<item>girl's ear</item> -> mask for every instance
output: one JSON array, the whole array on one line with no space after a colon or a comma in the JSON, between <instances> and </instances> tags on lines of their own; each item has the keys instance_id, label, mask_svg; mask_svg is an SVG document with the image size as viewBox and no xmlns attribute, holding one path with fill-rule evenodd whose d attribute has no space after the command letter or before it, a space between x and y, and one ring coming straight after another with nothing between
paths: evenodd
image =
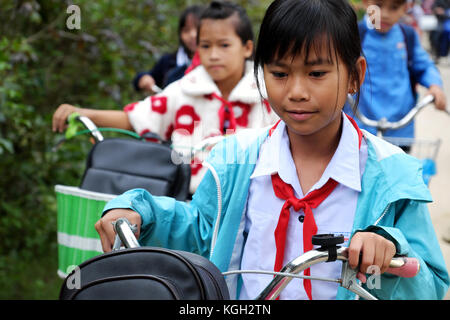
<instances>
[{"instance_id":1,"label":"girl's ear","mask_svg":"<svg viewBox=\"0 0 450 320\"><path fill-rule=\"evenodd\" d=\"M253 54L254 44L252 40L247 40L247 41L244 45L244 55L246 59L249 59Z\"/></svg>"},{"instance_id":2,"label":"girl's ear","mask_svg":"<svg viewBox=\"0 0 450 320\"><path fill-rule=\"evenodd\" d=\"M360 56L357 61L356 64L356 65L358 72L359 80L359 84L362 85L364 81L367 67L367 63L365 58L362 56Z\"/></svg>"},{"instance_id":3,"label":"girl's ear","mask_svg":"<svg viewBox=\"0 0 450 320\"><path fill-rule=\"evenodd\" d=\"M360 56L357 60L355 64L356 66L356 72L355 76L359 78L357 79L353 79L351 85L351 89L350 87L349 93L354 94L359 90L362 85L364 81L367 67L366 59L364 57ZM358 85L359 83L359 87L358 89Z\"/></svg>"}]
</instances>

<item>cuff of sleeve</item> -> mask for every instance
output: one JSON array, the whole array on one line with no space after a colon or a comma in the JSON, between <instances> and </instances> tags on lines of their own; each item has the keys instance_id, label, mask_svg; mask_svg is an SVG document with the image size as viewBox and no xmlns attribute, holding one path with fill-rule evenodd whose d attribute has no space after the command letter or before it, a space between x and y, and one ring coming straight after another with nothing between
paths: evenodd
<instances>
[{"instance_id":1,"label":"cuff of sleeve","mask_svg":"<svg viewBox=\"0 0 450 320\"><path fill-rule=\"evenodd\" d=\"M140 214L141 215L142 223L141 228L144 228L149 225L152 221L152 216L151 212L149 212L148 208L144 208L145 205L142 199L145 195L143 191L144 190L136 189L127 192L109 201L105 206L103 210L102 217L109 211L113 209L130 209Z\"/></svg>"},{"instance_id":2,"label":"cuff of sleeve","mask_svg":"<svg viewBox=\"0 0 450 320\"><path fill-rule=\"evenodd\" d=\"M396 255L407 255L409 251L409 247L405 238L402 232L398 228L379 226L370 226L363 230L358 231L365 232L372 232L377 234L393 242L396 248Z\"/></svg>"},{"instance_id":3,"label":"cuff of sleeve","mask_svg":"<svg viewBox=\"0 0 450 320\"><path fill-rule=\"evenodd\" d=\"M122 201L117 201L117 198L113 198L115 199L110 200L105 206L103 210L102 217L109 211L113 209L131 209L131 205L127 205Z\"/></svg>"},{"instance_id":4,"label":"cuff of sleeve","mask_svg":"<svg viewBox=\"0 0 450 320\"><path fill-rule=\"evenodd\" d=\"M423 83L419 83L421 84L427 88L429 88L433 85L437 85L438 86L442 89L443 89L443 83L440 79L436 78L437 79L429 80L424 80Z\"/></svg>"}]
</instances>

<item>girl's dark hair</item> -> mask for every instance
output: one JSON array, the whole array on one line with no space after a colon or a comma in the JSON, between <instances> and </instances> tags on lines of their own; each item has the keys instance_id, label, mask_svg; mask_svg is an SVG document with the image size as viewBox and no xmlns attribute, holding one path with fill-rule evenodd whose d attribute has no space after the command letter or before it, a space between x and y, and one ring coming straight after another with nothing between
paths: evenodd
<instances>
[{"instance_id":1,"label":"girl's dark hair","mask_svg":"<svg viewBox=\"0 0 450 320\"><path fill-rule=\"evenodd\" d=\"M204 9L205 8L199 5L193 5L188 7L184 10L180 16L178 26L178 33L180 34L186 23L186 21L189 15L191 15L198 21Z\"/></svg>"},{"instance_id":2,"label":"girl's dark hair","mask_svg":"<svg viewBox=\"0 0 450 320\"><path fill-rule=\"evenodd\" d=\"M317 53L321 52L322 45L328 46L328 58L330 62L336 61L339 56L348 69L351 80L356 82L358 94L356 98L356 106L359 100L359 91L361 84L359 80L356 64L357 60L362 54L356 14L347 0L275 0L268 8L261 25L254 60L254 71L258 87L260 87L258 75L260 68L286 56L294 57L301 54L304 49L305 63L311 49Z\"/></svg>"},{"instance_id":3,"label":"girl's dark hair","mask_svg":"<svg viewBox=\"0 0 450 320\"><path fill-rule=\"evenodd\" d=\"M179 18L178 27L178 32L179 42L182 47L187 51L185 52L189 52L189 50L182 41L181 36L181 32L184 27L185 27L188 17L191 16L195 19L197 26L202 13L204 9L204 7L199 5L193 5L188 7L181 13L181 14Z\"/></svg>"},{"instance_id":4,"label":"girl's dark hair","mask_svg":"<svg viewBox=\"0 0 450 320\"><path fill-rule=\"evenodd\" d=\"M212 1L208 7L204 10L200 18L200 23L198 29L200 32L201 20L208 19L219 20L226 19L234 15L238 16L235 25L235 29L236 33L240 38L244 45L249 40L253 41L254 38L252 26L251 22L244 8L237 4L226 1ZM199 31L197 34L197 43L199 39Z\"/></svg>"}]
</instances>

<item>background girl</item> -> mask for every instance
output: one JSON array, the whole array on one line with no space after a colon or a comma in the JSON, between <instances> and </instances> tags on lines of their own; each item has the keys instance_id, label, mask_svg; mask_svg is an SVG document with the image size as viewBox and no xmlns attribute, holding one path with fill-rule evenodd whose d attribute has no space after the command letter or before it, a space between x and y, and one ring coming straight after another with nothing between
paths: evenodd
<instances>
[{"instance_id":1,"label":"background girl","mask_svg":"<svg viewBox=\"0 0 450 320\"><path fill-rule=\"evenodd\" d=\"M184 70L189 66L197 48L197 33L200 15L203 7L195 5L186 8L180 16L178 29L179 43L179 48L175 52L166 54L162 56L151 70L147 72L140 72L134 77L133 84L137 91L141 90L150 94L154 94L153 89L154 85L163 88L172 82L177 80L182 77L175 78L170 74L183 74Z\"/></svg>"},{"instance_id":2,"label":"background girl","mask_svg":"<svg viewBox=\"0 0 450 320\"><path fill-rule=\"evenodd\" d=\"M426 205L432 199L422 180L420 162L406 154L400 149L358 128L355 122L342 112L347 94L358 92L366 70L365 61L362 57L355 13L346 0L276 0L269 7L262 23L255 58L255 71L257 79L263 73L262 92L281 119L276 126L230 137L212 151L206 164L209 170L189 205L172 199L155 197L142 190L132 190L113 200L105 207L103 218L95 224L105 251L109 251L114 238L111 221L123 216L139 226L141 244L162 246L195 252L209 257L222 271L242 269L279 270L284 264L312 248L311 237L317 233L345 234L347 241L350 265L364 274L369 266L377 266L383 274L395 253L418 258L422 269L416 277L407 279L382 274L381 289L370 292L380 299L441 299L448 288L449 279ZM335 284L294 279L281 294L281 299L352 299L355 295ZM232 298L253 299L271 280L273 276L261 275L227 276L227 282ZM337 278L341 268L340 261L311 267L305 274Z\"/></svg>"},{"instance_id":3,"label":"background girl","mask_svg":"<svg viewBox=\"0 0 450 320\"><path fill-rule=\"evenodd\" d=\"M236 4L213 1L201 16L198 35L198 49L201 65L180 80L171 84L160 94L146 98L145 100L127 105L123 111L86 109L64 104L58 107L53 116L53 130L62 132L65 127L67 118L73 111L89 117L98 127L113 127L133 130L142 135L147 132L157 133L164 139L171 139L175 150L190 157L191 147L206 138L227 133L233 133L241 129L261 127L276 122L277 116L266 107L260 96L253 75L253 64L250 60L253 55L253 33L250 21L244 9ZM205 156L201 153L198 159L194 159L192 167L191 192L193 193L201 180L206 170L202 166L201 161Z\"/></svg>"}]
</instances>

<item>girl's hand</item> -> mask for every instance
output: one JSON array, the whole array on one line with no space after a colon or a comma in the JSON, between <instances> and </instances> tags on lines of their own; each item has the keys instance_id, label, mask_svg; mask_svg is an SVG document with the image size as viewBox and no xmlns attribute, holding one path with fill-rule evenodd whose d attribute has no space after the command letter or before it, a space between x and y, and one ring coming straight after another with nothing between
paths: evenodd
<instances>
[{"instance_id":1,"label":"girl's hand","mask_svg":"<svg viewBox=\"0 0 450 320\"><path fill-rule=\"evenodd\" d=\"M78 108L72 105L66 104L61 104L56 110L54 114L53 113L52 124L52 128L53 132L57 132L62 133L66 129L67 125L66 121L70 114L81 111L80 110L80 108Z\"/></svg>"},{"instance_id":2,"label":"girl's hand","mask_svg":"<svg viewBox=\"0 0 450 320\"><path fill-rule=\"evenodd\" d=\"M433 96L435 99L434 104L435 102L435 107L439 110L446 110L446 98L445 94L439 85L432 85L429 87L428 94L434 95Z\"/></svg>"},{"instance_id":3,"label":"girl's hand","mask_svg":"<svg viewBox=\"0 0 450 320\"><path fill-rule=\"evenodd\" d=\"M96 222L95 227L96 230L100 236L103 252L110 252L114 243L115 238L116 234L113 227L112 222L113 222L120 218L126 218L132 225L136 223L137 229L136 236L138 239L140 234L141 220L141 216L136 212L132 210L128 209L113 209L106 213L101 219Z\"/></svg>"},{"instance_id":4,"label":"girl's hand","mask_svg":"<svg viewBox=\"0 0 450 320\"><path fill-rule=\"evenodd\" d=\"M138 84L138 87L145 92L152 94L154 93L153 90L153 86L156 84L154 79L152 76L148 75L145 75L141 77Z\"/></svg>"},{"instance_id":5,"label":"girl's hand","mask_svg":"<svg viewBox=\"0 0 450 320\"><path fill-rule=\"evenodd\" d=\"M394 256L396 252L395 244L389 240L375 233L369 232L357 232L351 239L348 249L348 258L349 264L352 269L359 267L359 271L365 275L369 266L376 266L380 269L380 274L384 273L388 268L391 260ZM360 259L360 253L361 257L361 262Z\"/></svg>"}]
</instances>

